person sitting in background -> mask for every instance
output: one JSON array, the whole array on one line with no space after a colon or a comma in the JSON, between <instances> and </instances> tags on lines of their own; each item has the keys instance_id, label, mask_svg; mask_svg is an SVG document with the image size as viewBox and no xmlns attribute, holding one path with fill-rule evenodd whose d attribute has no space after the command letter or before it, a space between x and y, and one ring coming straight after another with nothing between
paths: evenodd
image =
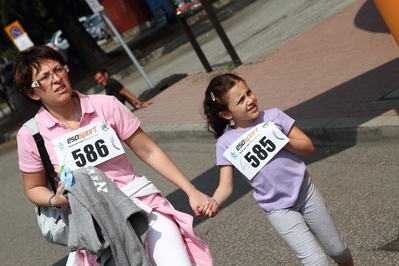
<instances>
[{"instance_id":1,"label":"person sitting in background","mask_svg":"<svg viewBox=\"0 0 399 266\"><path fill-rule=\"evenodd\" d=\"M136 109L144 108L149 106L155 101L151 100L142 102L135 96L131 93L118 81L110 77L108 71L104 69L100 69L95 72L94 77L97 83L105 87L107 95L111 95L116 97L121 103L125 104L125 100L132 106Z\"/></svg>"}]
</instances>

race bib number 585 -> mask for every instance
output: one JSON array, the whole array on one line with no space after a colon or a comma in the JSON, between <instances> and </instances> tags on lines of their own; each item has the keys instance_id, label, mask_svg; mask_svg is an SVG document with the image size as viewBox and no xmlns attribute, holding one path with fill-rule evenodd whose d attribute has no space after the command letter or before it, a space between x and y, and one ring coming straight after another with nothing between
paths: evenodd
<instances>
[{"instance_id":1,"label":"race bib number 585","mask_svg":"<svg viewBox=\"0 0 399 266\"><path fill-rule=\"evenodd\" d=\"M103 122L95 122L86 126L62 136L52 141L53 146L60 164L68 166L72 171L87 165L94 166L120 155L124 153L124 150L121 143L114 130Z\"/></svg>"},{"instance_id":2,"label":"race bib number 585","mask_svg":"<svg viewBox=\"0 0 399 266\"><path fill-rule=\"evenodd\" d=\"M227 159L246 177L250 180L289 142L289 139L277 128L273 122L265 122L258 125L246 133L234 142L222 155Z\"/></svg>"}]
</instances>

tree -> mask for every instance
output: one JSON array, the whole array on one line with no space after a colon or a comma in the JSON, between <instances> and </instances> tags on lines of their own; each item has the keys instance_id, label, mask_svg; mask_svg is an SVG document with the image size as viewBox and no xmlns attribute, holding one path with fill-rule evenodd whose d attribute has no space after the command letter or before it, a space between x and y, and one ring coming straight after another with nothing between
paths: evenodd
<instances>
[{"instance_id":1,"label":"tree","mask_svg":"<svg viewBox=\"0 0 399 266\"><path fill-rule=\"evenodd\" d=\"M40 0L24 1L14 1L0 0L0 24L3 28L15 21L18 20L31 39L36 44L43 44L46 33L45 35L45 30L50 24L47 18L45 20L46 10L43 6ZM1 57L4 57L10 60L15 56L18 51L14 44L4 30L2 30L0 36L0 43Z\"/></svg>"},{"instance_id":2,"label":"tree","mask_svg":"<svg viewBox=\"0 0 399 266\"><path fill-rule=\"evenodd\" d=\"M59 28L68 40L71 48L76 56L81 66L84 65L91 70L97 69L109 60L105 53L90 36L78 20L77 17L91 13L87 3L83 0L68 1L66 0L22 0L16 1L0 0L0 21L3 27L7 26L14 21L18 20L29 36L35 45L45 44L51 35ZM0 36L0 42L1 56L5 56L4 51L8 51L6 55L9 60L14 57L17 51L11 40L4 32Z\"/></svg>"},{"instance_id":3,"label":"tree","mask_svg":"<svg viewBox=\"0 0 399 266\"><path fill-rule=\"evenodd\" d=\"M104 51L99 47L95 41L87 32L79 21L75 12L70 8L70 4L65 0L42 0L48 11L51 15L53 19L68 40L72 49L91 71L98 68L108 61L108 58Z\"/></svg>"}]
</instances>

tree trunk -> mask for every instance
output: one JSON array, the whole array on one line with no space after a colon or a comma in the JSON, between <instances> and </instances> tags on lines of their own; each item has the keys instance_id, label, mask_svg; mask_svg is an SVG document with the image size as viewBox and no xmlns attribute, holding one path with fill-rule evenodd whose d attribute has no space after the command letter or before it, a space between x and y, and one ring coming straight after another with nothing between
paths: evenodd
<instances>
[{"instance_id":1,"label":"tree trunk","mask_svg":"<svg viewBox=\"0 0 399 266\"><path fill-rule=\"evenodd\" d=\"M108 61L108 58L104 51L99 47L95 41L84 28L83 26L65 0L43 0L43 3L46 7L50 15L59 27L70 44L70 48L76 57L79 63L79 67L88 67L91 71L99 68Z\"/></svg>"}]
</instances>

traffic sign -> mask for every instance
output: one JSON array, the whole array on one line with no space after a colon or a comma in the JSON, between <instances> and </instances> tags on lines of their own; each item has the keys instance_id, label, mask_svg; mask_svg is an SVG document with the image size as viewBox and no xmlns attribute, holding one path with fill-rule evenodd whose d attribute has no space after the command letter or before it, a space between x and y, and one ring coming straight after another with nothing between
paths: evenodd
<instances>
[{"instance_id":1,"label":"traffic sign","mask_svg":"<svg viewBox=\"0 0 399 266\"><path fill-rule=\"evenodd\" d=\"M24 33L24 31L22 27L17 20L15 21L4 28L6 32L12 40L14 40L19 37Z\"/></svg>"}]
</instances>

